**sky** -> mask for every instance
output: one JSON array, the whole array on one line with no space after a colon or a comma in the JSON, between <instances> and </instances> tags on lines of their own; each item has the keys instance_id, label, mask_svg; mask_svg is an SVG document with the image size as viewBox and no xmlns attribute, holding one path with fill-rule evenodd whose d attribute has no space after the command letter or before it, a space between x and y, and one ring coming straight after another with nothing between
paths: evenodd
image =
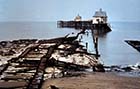
<instances>
[{"instance_id":1,"label":"sky","mask_svg":"<svg viewBox=\"0 0 140 89\"><path fill-rule=\"evenodd\" d=\"M0 0L0 21L48 21L67 20L73 20L76 15L78 14L82 16L82 19L91 19L95 12L101 8L105 11L107 12L108 17L109 21L131 21L136 22L140 21L140 0Z\"/></svg>"}]
</instances>

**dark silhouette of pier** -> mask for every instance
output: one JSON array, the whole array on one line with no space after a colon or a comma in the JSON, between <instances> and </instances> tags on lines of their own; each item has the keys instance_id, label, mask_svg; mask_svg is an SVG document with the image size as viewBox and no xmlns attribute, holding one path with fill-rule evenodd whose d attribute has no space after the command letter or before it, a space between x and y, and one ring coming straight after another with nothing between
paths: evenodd
<instances>
[{"instance_id":1,"label":"dark silhouette of pier","mask_svg":"<svg viewBox=\"0 0 140 89\"><path fill-rule=\"evenodd\" d=\"M93 24L92 21L58 21L57 24L58 27L61 28L69 28L82 29L93 30L98 32L99 33L106 33L110 31L111 31L111 30L110 26L106 23L101 23Z\"/></svg>"}]
</instances>

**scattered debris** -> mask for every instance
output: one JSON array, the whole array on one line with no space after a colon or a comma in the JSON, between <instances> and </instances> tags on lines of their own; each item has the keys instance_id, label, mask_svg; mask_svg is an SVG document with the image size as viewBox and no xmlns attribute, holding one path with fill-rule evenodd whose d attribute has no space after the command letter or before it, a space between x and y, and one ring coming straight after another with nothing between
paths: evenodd
<instances>
[{"instance_id":1,"label":"scattered debris","mask_svg":"<svg viewBox=\"0 0 140 89\"><path fill-rule=\"evenodd\" d=\"M100 70L104 70L104 68L103 67L99 67L99 65L103 65L98 61L100 60L96 59L95 54L88 53L79 43L80 42L76 41L78 35L73 37L68 37L68 34L64 37L47 40L27 39L16 40L10 41L4 41L0 42L0 52L3 54L0 54L0 81L0 88L9 88L36 89L40 89L44 80L51 78L54 78L68 76L78 76L81 74L73 74L69 72L71 71L80 71L93 67L97 70L96 71ZM58 89L57 87L53 86L50 87L53 89ZM8 86L5 85L8 84Z\"/></svg>"}]
</instances>

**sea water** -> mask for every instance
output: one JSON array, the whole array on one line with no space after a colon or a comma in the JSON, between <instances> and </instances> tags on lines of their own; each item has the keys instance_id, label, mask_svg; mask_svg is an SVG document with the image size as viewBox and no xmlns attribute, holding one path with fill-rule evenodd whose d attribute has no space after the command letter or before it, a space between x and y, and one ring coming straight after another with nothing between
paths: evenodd
<instances>
[{"instance_id":1,"label":"sea water","mask_svg":"<svg viewBox=\"0 0 140 89\"><path fill-rule=\"evenodd\" d=\"M110 22L112 31L106 34L103 34L99 36L99 47L98 47L100 55L101 55L100 59L102 60L105 65L133 65L140 61L140 53L136 50L126 43L125 44L124 40L140 40L140 22ZM0 22L0 41L7 40L27 39L49 39L58 37L62 37L68 34L72 35L74 32L75 34L79 32L79 30L77 30L69 28L58 28L56 22ZM88 50L93 53L95 53L94 48L93 40L91 35L89 34L85 34L83 37L83 41L85 41L84 43L88 42ZM90 32L89 30L88 32Z\"/></svg>"}]
</instances>

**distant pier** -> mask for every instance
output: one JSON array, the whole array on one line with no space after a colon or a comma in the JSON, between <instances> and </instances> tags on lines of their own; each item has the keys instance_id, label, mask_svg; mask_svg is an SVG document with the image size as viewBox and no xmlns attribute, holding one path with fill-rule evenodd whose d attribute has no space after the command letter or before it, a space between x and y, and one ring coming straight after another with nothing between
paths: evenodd
<instances>
[{"instance_id":1,"label":"distant pier","mask_svg":"<svg viewBox=\"0 0 140 89\"><path fill-rule=\"evenodd\" d=\"M91 21L58 21L57 24L58 27L61 28L66 28L64 27L71 28L80 29L93 30L97 31L101 33L105 33L111 31L111 30L110 26L106 23L99 23L93 24L93 22Z\"/></svg>"},{"instance_id":2,"label":"distant pier","mask_svg":"<svg viewBox=\"0 0 140 89\"><path fill-rule=\"evenodd\" d=\"M88 29L93 30L96 32L101 33L106 33L110 31L111 31L111 27L108 23L107 20L108 17L105 11L102 11L102 9L98 10L100 11L96 11L93 17L94 18L92 18L89 20L82 20L82 18L79 14L73 19L75 20L67 21L62 21L62 20L57 22L57 26L60 28L65 28L63 27L72 28L86 30L90 30Z\"/></svg>"}]
</instances>

